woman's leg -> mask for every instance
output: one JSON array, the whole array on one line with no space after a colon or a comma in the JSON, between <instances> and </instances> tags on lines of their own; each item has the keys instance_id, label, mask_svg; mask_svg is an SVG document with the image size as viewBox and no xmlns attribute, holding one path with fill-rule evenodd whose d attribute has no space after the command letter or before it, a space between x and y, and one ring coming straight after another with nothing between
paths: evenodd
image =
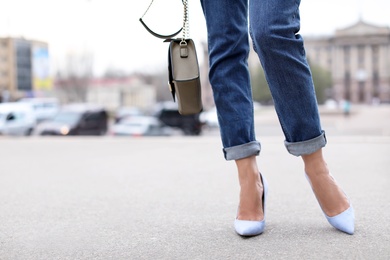
<instances>
[{"instance_id":1,"label":"woman's leg","mask_svg":"<svg viewBox=\"0 0 390 260\"><path fill-rule=\"evenodd\" d=\"M314 90L310 69L306 60L303 42L303 40L298 33L300 28L299 7L299 0L250 0L250 30L254 45L254 48L259 57L265 73L274 101L277 114L283 131L286 138L287 147L291 153L313 152L324 146L326 142L325 137L321 128L318 113L317 102ZM307 142L304 146L297 146L296 143L312 140L310 148Z\"/></svg>"},{"instance_id":2,"label":"woman's leg","mask_svg":"<svg viewBox=\"0 0 390 260\"><path fill-rule=\"evenodd\" d=\"M256 141L254 128L253 107L249 73L247 61L249 53L248 24L248 0L201 0L203 10L206 20L208 35L209 60L210 66L209 77L213 92L219 120L223 150L226 159L236 161L241 189L240 196L240 204L236 219L251 220L259 220L263 219L262 200L262 186L256 161L256 156L260 151L260 143Z\"/></svg>"},{"instance_id":3,"label":"woman's leg","mask_svg":"<svg viewBox=\"0 0 390 260\"><path fill-rule=\"evenodd\" d=\"M305 165L305 171L309 179L314 193L323 211L327 216L331 217L335 216L349 208L349 202L347 198L343 192L329 173L329 170L326 163L322 153L322 148L312 154L306 155L301 155Z\"/></svg>"},{"instance_id":4,"label":"woman's leg","mask_svg":"<svg viewBox=\"0 0 390 260\"><path fill-rule=\"evenodd\" d=\"M298 33L300 28L299 6L300 0L250 0L250 29L255 48L264 69L275 104L275 108L286 139L285 144L290 153L297 156L302 156L305 166L305 170L312 184L313 189L324 212L329 216L337 215L349 207L349 203L344 194L330 175L321 150L326 144L325 135L321 128L316 98L310 69L305 56L303 40Z\"/></svg>"},{"instance_id":5,"label":"woman's leg","mask_svg":"<svg viewBox=\"0 0 390 260\"><path fill-rule=\"evenodd\" d=\"M259 153L260 149L260 145L255 138L253 112L253 106L250 82L250 78L247 61L249 53L248 24L247 11L248 6L246 0L201 0L207 26L208 36L209 64L210 64L209 77L217 110L225 156L227 160L241 159Z\"/></svg>"},{"instance_id":6,"label":"woman's leg","mask_svg":"<svg viewBox=\"0 0 390 260\"><path fill-rule=\"evenodd\" d=\"M263 185L261 181L255 155L250 157L246 158L235 161L238 171L238 176L241 189L240 190L240 200L239 209L236 218L240 220L260 221L264 219L264 214L262 205Z\"/></svg>"}]
</instances>

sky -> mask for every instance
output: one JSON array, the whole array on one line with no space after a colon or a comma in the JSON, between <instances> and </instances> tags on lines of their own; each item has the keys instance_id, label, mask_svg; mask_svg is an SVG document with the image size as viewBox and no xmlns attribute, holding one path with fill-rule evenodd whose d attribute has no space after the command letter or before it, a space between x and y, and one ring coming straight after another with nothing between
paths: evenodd
<instances>
[{"instance_id":1,"label":"sky","mask_svg":"<svg viewBox=\"0 0 390 260\"><path fill-rule=\"evenodd\" d=\"M71 55L82 55L86 53L92 54L94 63L94 71L96 75L102 75L108 68L128 72L153 72L165 70L167 61L167 54L168 44L150 35L142 26L139 19L150 4L150 0L0 0L0 37L20 37L48 42L49 48L52 74L63 68L67 57ZM302 0L300 8L301 24L301 29L300 33L304 36L323 35L331 35L335 30L347 27L357 22L360 18L369 23L381 26L390 26L390 0ZM143 19L152 29L162 34L169 34L178 30L182 24L182 6L180 0L154 0L153 4ZM202 51L200 43L207 39L206 27L199 0L189 0L190 18L190 35L197 45L198 54Z\"/></svg>"}]
</instances>

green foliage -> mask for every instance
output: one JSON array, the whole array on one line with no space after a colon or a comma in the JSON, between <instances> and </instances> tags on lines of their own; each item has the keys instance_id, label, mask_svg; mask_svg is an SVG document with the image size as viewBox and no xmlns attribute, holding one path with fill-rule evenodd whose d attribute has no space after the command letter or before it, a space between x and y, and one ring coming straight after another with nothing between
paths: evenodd
<instances>
[{"instance_id":1,"label":"green foliage","mask_svg":"<svg viewBox=\"0 0 390 260\"><path fill-rule=\"evenodd\" d=\"M266 81L264 72L261 66L259 66L251 70L251 81L253 97L254 100L263 104L268 104L272 102L272 98L268 85L267 81Z\"/></svg>"},{"instance_id":2,"label":"green foliage","mask_svg":"<svg viewBox=\"0 0 390 260\"><path fill-rule=\"evenodd\" d=\"M317 102L320 104L324 103L327 98L327 90L328 92L331 90L332 86L332 80L331 73L325 69L319 66L314 64L310 64L310 62L309 62L312 74L314 84L317 98Z\"/></svg>"},{"instance_id":3,"label":"green foliage","mask_svg":"<svg viewBox=\"0 0 390 260\"><path fill-rule=\"evenodd\" d=\"M257 68L252 68L251 73L251 81L252 87L253 99L263 104L268 104L272 103L272 97L265 76L264 72L261 66L255 67ZM320 104L324 103L327 98L327 91L329 92L332 86L332 80L330 72L317 65L310 64L312 75L316 93L318 103Z\"/></svg>"}]
</instances>

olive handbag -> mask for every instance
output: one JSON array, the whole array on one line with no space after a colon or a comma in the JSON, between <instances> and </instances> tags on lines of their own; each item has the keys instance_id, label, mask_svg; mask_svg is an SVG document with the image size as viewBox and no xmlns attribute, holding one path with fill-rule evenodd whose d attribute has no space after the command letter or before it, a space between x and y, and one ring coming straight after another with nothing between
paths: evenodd
<instances>
[{"instance_id":1,"label":"olive handbag","mask_svg":"<svg viewBox=\"0 0 390 260\"><path fill-rule=\"evenodd\" d=\"M163 42L169 42L168 57L168 69L169 87L174 101L177 100L179 113L183 115L190 115L200 113L202 110L201 87L199 68L195 44L193 40L189 36L188 2L188 0L182 0L184 8L184 12L183 27L175 33L170 35L162 35L154 32L140 19L140 21L145 28L149 32L154 36L166 40ZM173 38L181 32L183 32L182 38ZM142 18L145 15L153 2L153 0L152 1Z\"/></svg>"}]
</instances>

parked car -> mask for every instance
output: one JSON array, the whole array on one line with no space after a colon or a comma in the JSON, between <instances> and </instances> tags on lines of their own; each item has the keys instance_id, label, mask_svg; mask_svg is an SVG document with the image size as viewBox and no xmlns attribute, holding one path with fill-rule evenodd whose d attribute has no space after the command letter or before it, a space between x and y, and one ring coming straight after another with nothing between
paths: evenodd
<instances>
[{"instance_id":1,"label":"parked car","mask_svg":"<svg viewBox=\"0 0 390 260\"><path fill-rule=\"evenodd\" d=\"M178 111L177 104L173 102L163 102L156 105L155 115L158 119L166 125L172 127L176 127L182 130L185 135L200 135L202 131L202 124L199 119L199 114L189 115L181 115Z\"/></svg>"},{"instance_id":2,"label":"parked car","mask_svg":"<svg viewBox=\"0 0 390 260\"><path fill-rule=\"evenodd\" d=\"M60 108L59 100L56 98L43 97L45 98L23 98L19 100L17 102L30 104L32 108L36 118L37 122L40 122L54 118L55 115L59 112Z\"/></svg>"},{"instance_id":3,"label":"parked car","mask_svg":"<svg viewBox=\"0 0 390 260\"><path fill-rule=\"evenodd\" d=\"M110 130L110 134L118 136L170 136L173 132L171 128L167 126L160 122L157 118L149 116L134 116L126 118L119 121L112 126Z\"/></svg>"},{"instance_id":4,"label":"parked car","mask_svg":"<svg viewBox=\"0 0 390 260\"><path fill-rule=\"evenodd\" d=\"M71 104L63 107L52 120L46 121L38 125L36 132L36 134L41 135L60 135L64 136L73 135L102 135L106 134L108 126L108 113L103 107L99 106L84 104Z\"/></svg>"},{"instance_id":5,"label":"parked car","mask_svg":"<svg viewBox=\"0 0 390 260\"><path fill-rule=\"evenodd\" d=\"M30 135L34 129L36 125L36 119L33 111L30 105L18 103L19 102L11 102L9 103L0 103L0 135L10 135L23 136Z\"/></svg>"},{"instance_id":6,"label":"parked car","mask_svg":"<svg viewBox=\"0 0 390 260\"><path fill-rule=\"evenodd\" d=\"M121 107L116 111L115 118L115 122L118 122L123 119L126 118L138 116L140 116L144 115L142 111L138 108L134 107Z\"/></svg>"}]
</instances>

